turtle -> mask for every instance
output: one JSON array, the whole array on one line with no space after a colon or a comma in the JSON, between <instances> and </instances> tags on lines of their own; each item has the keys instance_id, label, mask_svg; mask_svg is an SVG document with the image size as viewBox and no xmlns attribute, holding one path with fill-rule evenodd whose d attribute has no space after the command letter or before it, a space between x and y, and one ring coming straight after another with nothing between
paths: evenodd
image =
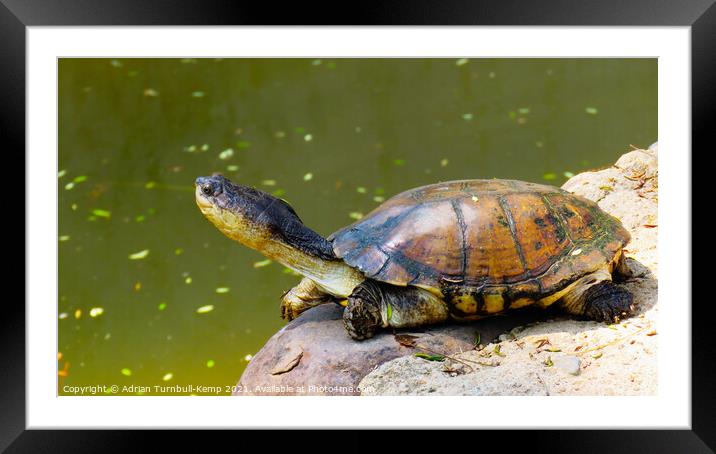
<instances>
[{"instance_id":1,"label":"turtle","mask_svg":"<svg viewBox=\"0 0 716 454\"><path fill-rule=\"evenodd\" d=\"M252 187L234 183L219 174L196 179L195 200L203 215L227 236L304 276L300 282L281 296L281 316L290 321L314 306L334 302L344 306L343 322L348 334L355 340L370 339L379 329L416 327L453 320L471 321L531 305L543 308L553 306L575 316L610 323L634 313L633 294L621 283L629 274L623 251L631 236L618 219L601 210L595 202L553 186L515 180L482 179L441 182L411 189L393 196L364 217L325 238L305 225L287 201Z\"/></svg>"}]
</instances>

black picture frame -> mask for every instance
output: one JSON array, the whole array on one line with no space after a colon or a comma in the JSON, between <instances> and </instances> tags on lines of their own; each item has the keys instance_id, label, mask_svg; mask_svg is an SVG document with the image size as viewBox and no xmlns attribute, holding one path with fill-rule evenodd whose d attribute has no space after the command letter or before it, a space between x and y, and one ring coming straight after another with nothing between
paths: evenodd
<instances>
[{"instance_id":1,"label":"black picture frame","mask_svg":"<svg viewBox=\"0 0 716 454\"><path fill-rule=\"evenodd\" d=\"M709 131L716 112L716 86L713 75L716 70L716 7L713 0L668 1L664 0L544 0L537 2L514 0L468 1L381 1L363 4L324 6L301 3L278 5L267 2L155 0L0 0L0 101L0 132L7 155L24 156L25 142L25 78L26 26L201 25L461 25L572 26L691 26L692 100L692 149L708 149ZM436 437L441 443L472 437L472 445L479 446L478 438L498 440L511 450L520 442L533 452L707 452L716 450L716 343L710 335L713 322L710 312L711 300L692 300L692 430L630 430L516 431L514 436L484 431L476 435L456 434L450 438ZM116 451L131 452L144 446L128 431L54 431L26 430L25 329L25 306L11 298L3 304L0 352L0 451L17 452L95 452ZM364 434L334 431L342 439L340 450L367 450L373 447ZM391 437L405 452L417 446L427 447L433 436L417 436ZM19 159L11 173L24 176L24 159ZM173 431L169 437L183 443L189 437ZM18 270L19 258L14 258L9 266ZM33 182L25 181L11 186L22 188ZM16 223L25 223L15 211ZM489 443L478 450L493 449ZM33 240L25 234L25 244Z\"/></svg>"}]
</instances>

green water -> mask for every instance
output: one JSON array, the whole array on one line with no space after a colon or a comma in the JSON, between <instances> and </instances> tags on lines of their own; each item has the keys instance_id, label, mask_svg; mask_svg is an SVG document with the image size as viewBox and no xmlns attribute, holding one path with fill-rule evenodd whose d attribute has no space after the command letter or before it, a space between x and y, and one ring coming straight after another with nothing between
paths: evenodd
<instances>
[{"instance_id":1,"label":"green water","mask_svg":"<svg viewBox=\"0 0 716 454\"><path fill-rule=\"evenodd\" d=\"M261 267L264 257L227 239L203 218L194 202L193 180L218 170L236 181L281 195L291 203L307 224L325 236L377 206L382 199L412 187L446 180L470 178L512 178L561 185L571 173L609 165L632 144L644 148L657 140L657 60L591 59L533 60L377 59L373 60L251 59L63 59L59 61L59 341L59 394L69 394L64 386L103 385L186 385L227 386L236 383L251 356L285 323L279 318L279 296L299 280L275 262ZM144 394L165 394L149 388Z\"/></svg>"}]
</instances>

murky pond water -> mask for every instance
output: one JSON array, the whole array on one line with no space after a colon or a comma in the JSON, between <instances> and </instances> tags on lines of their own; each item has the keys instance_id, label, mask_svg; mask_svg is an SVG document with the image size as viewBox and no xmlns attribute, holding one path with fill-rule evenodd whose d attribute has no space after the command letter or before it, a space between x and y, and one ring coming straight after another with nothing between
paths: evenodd
<instances>
[{"instance_id":1,"label":"murky pond water","mask_svg":"<svg viewBox=\"0 0 716 454\"><path fill-rule=\"evenodd\" d=\"M152 386L219 386L234 385L250 358L284 323L279 317L279 295L299 280L278 264L266 262L263 256L227 239L202 216L194 203L193 180L218 170L233 180L280 195L291 203L307 225L326 236L377 206L381 200L411 187L446 180L470 178L511 178L561 185L571 173L610 164L632 144L646 148L657 139L657 60L531 59L520 60L190 59L62 59L59 63L59 338L58 342L59 394L69 394L64 385L132 385L149 387L128 393L168 394Z\"/></svg>"}]
</instances>

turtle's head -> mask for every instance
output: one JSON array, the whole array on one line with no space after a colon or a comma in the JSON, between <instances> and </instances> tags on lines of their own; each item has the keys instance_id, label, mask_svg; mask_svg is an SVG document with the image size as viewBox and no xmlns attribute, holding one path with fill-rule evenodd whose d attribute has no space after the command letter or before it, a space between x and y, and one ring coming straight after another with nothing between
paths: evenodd
<instances>
[{"instance_id":1,"label":"turtle's head","mask_svg":"<svg viewBox=\"0 0 716 454\"><path fill-rule=\"evenodd\" d=\"M292 217L298 218L291 208L283 201L262 191L249 187L237 184L218 174L207 177L200 177L196 179L195 197L197 205L206 218L210 221L225 235L251 248L260 249L267 240L276 236L278 228Z\"/></svg>"},{"instance_id":2,"label":"turtle's head","mask_svg":"<svg viewBox=\"0 0 716 454\"><path fill-rule=\"evenodd\" d=\"M212 176L197 178L195 191L196 203L206 218L210 220L223 234L274 259L285 262L290 258L286 255L305 254L324 259L335 259L331 244L321 236L304 225L292 207L285 201L267 193L250 187L237 184L218 174Z\"/></svg>"}]
</instances>

